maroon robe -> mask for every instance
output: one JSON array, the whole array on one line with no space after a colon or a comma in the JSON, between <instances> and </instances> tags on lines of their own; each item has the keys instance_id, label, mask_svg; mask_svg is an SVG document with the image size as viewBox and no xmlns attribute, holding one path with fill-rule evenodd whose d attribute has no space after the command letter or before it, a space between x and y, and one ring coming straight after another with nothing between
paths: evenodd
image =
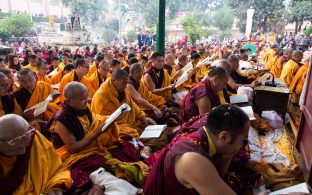
<instances>
[{"instance_id":1,"label":"maroon robe","mask_svg":"<svg viewBox=\"0 0 312 195\"><path fill-rule=\"evenodd\" d=\"M11 93L15 98L17 101L17 102L21 107L22 111L26 111L25 110L30 99L32 95L28 90L23 87L21 87L15 91Z\"/></svg>"},{"instance_id":2,"label":"maroon robe","mask_svg":"<svg viewBox=\"0 0 312 195\"><path fill-rule=\"evenodd\" d=\"M146 71L146 74L150 75L151 79L152 79L155 85L155 88L158 89L162 88L162 84L164 80L165 76L164 73L164 69L160 69L160 70L152 66ZM158 75L159 72L159 77Z\"/></svg>"},{"instance_id":3,"label":"maroon robe","mask_svg":"<svg viewBox=\"0 0 312 195\"><path fill-rule=\"evenodd\" d=\"M3 95L5 96L1 96L0 99L4 113L7 114L14 113L15 107L14 97L11 95Z\"/></svg>"}]
</instances>

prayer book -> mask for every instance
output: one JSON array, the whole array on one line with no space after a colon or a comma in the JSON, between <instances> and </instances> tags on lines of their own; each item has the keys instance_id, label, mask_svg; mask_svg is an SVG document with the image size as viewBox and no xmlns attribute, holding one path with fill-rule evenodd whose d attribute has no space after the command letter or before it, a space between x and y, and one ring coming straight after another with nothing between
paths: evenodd
<instances>
[{"instance_id":1,"label":"prayer book","mask_svg":"<svg viewBox=\"0 0 312 195\"><path fill-rule=\"evenodd\" d=\"M286 194L292 192L310 193L308 184L305 182L300 184L299 184L286 188L276 191L273 192L268 195L275 195Z\"/></svg>"},{"instance_id":2,"label":"prayer book","mask_svg":"<svg viewBox=\"0 0 312 195\"><path fill-rule=\"evenodd\" d=\"M43 101L35 105L28 109L29 110L35 109L34 114L34 116L37 116L43 113L47 110L48 103L55 99L56 98L61 95L58 91L54 90L55 91L52 91L50 95Z\"/></svg>"},{"instance_id":3,"label":"prayer book","mask_svg":"<svg viewBox=\"0 0 312 195\"><path fill-rule=\"evenodd\" d=\"M125 103L123 104L113 113L107 118L104 126L102 127L102 131L103 131L115 121L118 117L124 113L128 112L132 109L131 108L128 104Z\"/></svg>"},{"instance_id":4,"label":"prayer book","mask_svg":"<svg viewBox=\"0 0 312 195\"><path fill-rule=\"evenodd\" d=\"M50 77L54 75L58 72L56 67L52 72L51 72L46 76Z\"/></svg>"},{"instance_id":5,"label":"prayer book","mask_svg":"<svg viewBox=\"0 0 312 195\"><path fill-rule=\"evenodd\" d=\"M177 80L175 84L176 89L178 87L189 79L188 76L188 71L187 71L183 72L183 73Z\"/></svg>"},{"instance_id":6,"label":"prayer book","mask_svg":"<svg viewBox=\"0 0 312 195\"><path fill-rule=\"evenodd\" d=\"M244 103L248 102L248 98L247 94L244 94L240 95L230 96L230 103L233 104Z\"/></svg>"},{"instance_id":7,"label":"prayer book","mask_svg":"<svg viewBox=\"0 0 312 195\"><path fill-rule=\"evenodd\" d=\"M210 57L208 57L206 58L197 64L197 67L200 67L204 65L210 61Z\"/></svg>"},{"instance_id":8,"label":"prayer book","mask_svg":"<svg viewBox=\"0 0 312 195\"><path fill-rule=\"evenodd\" d=\"M246 106L244 107L240 107L240 109L242 109L248 116L250 120L256 120L256 118L255 118L253 110L251 106Z\"/></svg>"},{"instance_id":9,"label":"prayer book","mask_svg":"<svg viewBox=\"0 0 312 195\"><path fill-rule=\"evenodd\" d=\"M156 138L160 137L160 136L163 131L167 126L168 125L150 125L146 127L140 137L141 138Z\"/></svg>"},{"instance_id":10,"label":"prayer book","mask_svg":"<svg viewBox=\"0 0 312 195\"><path fill-rule=\"evenodd\" d=\"M192 62L189 62L188 64L184 66L181 70L183 71L181 72L186 72L192 70L193 69L193 65Z\"/></svg>"},{"instance_id":11,"label":"prayer book","mask_svg":"<svg viewBox=\"0 0 312 195\"><path fill-rule=\"evenodd\" d=\"M258 83L261 83L267 80L270 76L271 75L267 73L262 76L258 78Z\"/></svg>"}]
</instances>

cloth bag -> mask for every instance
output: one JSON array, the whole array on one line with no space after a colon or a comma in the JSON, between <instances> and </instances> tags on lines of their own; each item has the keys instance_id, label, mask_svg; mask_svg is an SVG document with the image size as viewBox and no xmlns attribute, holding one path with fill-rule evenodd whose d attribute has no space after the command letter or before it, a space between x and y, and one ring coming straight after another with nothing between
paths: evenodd
<instances>
[{"instance_id":1,"label":"cloth bag","mask_svg":"<svg viewBox=\"0 0 312 195\"><path fill-rule=\"evenodd\" d=\"M283 128L283 120L278 113L273 110L271 111L263 111L261 115L264 119L268 120L269 124L273 130L274 129Z\"/></svg>"},{"instance_id":2,"label":"cloth bag","mask_svg":"<svg viewBox=\"0 0 312 195\"><path fill-rule=\"evenodd\" d=\"M90 178L94 184L96 184L100 186L104 189L105 186L105 190L104 194L107 195L134 195L142 192L143 191L139 189L133 186L133 185L122 179L120 179L114 176L103 168L100 168L92 173L91 172Z\"/></svg>"}]
</instances>

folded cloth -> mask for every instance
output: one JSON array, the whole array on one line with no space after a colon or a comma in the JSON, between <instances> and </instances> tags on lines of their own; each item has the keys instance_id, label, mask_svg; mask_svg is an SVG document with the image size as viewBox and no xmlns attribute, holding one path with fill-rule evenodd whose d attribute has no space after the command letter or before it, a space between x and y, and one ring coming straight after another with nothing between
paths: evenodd
<instances>
[{"instance_id":1,"label":"folded cloth","mask_svg":"<svg viewBox=\"0 0 312 195\"><path fill-rule=\"evenodd\" d=\"M114 176L103 168L100 168L92 173L91 172L90 178L94 184L101 186L103 190L105 187L105 190L104 194L107 195L134 195L140 193L142 193L142 190L135 187L133 185L122 179L120 179Z\"/></svg>"}]
</instances>

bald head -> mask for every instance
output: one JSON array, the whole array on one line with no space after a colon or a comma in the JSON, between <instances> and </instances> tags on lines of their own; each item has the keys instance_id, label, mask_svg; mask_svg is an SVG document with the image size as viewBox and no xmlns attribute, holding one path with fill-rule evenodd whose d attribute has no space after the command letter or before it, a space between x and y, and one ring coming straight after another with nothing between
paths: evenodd
<instances>
[{"instance_id":1,"label":"bald head","mask_svg":"<svg viewBox=\"0 0 312 195\"><path fill-rule=\"evenodd\" d=\"M18 136L20 136L24 134L28 131L30 126L26 120L20 116L19 115L11 114L7 114L1 117L0 118L0 139L3 140L10 140Z\"/></svg>"},{"instance_id":2,"label":"bald head","mask_svg":"<svg viewBox=\"0 0 312 195\"><path fill-rule=\"evenodd\" d=\"M107 61L103 60L99 63L99 66L103 68L106 67L104 68L109 68L109 63Z\"/></svg>"},{"instance_id":3,"label":"bald head","mask_svg":"<svg viewBox=\"0 0 312 195\"><path fill-rule=\"evenodd\" d=\"M35 76L33 71L32 70L27 68L25 68L21 69L17 74L17 77L26 76Z\"/></svg>"},{"instance_id":4,"label":"bald head","mask_svg":"<svg viewBox=\"0 0 312 195\"><path fill-rule=\"evenodd\" d=\"M216 67L214 68L213 68L209 71L208 76L208 77L213 78L211 77L216 77L221 78L226 77L228 76L228 72L222 67Z\"/></svg>"},{"instance_id":5,"label":"bald head","mask_svg":"<svg viewBox=\"0 0 312 195\"><path fill-rule=\"evenodd\" d=\"M115 80L119 80L123 79L128 78L128 73L124 70L122 69L119 69L115 70L112 74L112 79Z\"/></svg>"},{"instance_id":6,"label":"bald head","mask_svg":"<svg viewBox=\"0 0 312 195\"><path fill-rule=\"evenodd\" d=\"M227 61L230 63L231 67L231 71L236 71L238 69L239 65L239 59L237 55L233 54L232 54L227 57Z\"/></svg>"},{"instance_id":7,"label":"bald head","mask_svg":"<svg viewBox=\"0 0 312 195\"><path fill-rule=\"evenodd\" d=\"M218 60L214 62L214 66L223 68L224 69L229 72L231 71L231 64L226 60Z\"/></svg>"},{"instance_id":8,"label":"bald head","mask_svg":"<svg viewBox=\"0 0 312 195\"><path fill-rule=\"evenodd\" d=\"M82 84L82 83L74 81L69 83L65 86L64 90L64 94L65 98L70 99L77 97L82 97L83 95L88 93L88 91L86 87Z\"/></svg>"},{"instance_id":9,"label":"bald head","mask_svg":"<svg viewBox=\"0 0 312 195\"><path fill-rule=\"evenodd\" d=\"M298 63L300 63L303 57L303 52L299 50L295 50L292 54L292 59Z\"/></svg>"}]
</instances>

